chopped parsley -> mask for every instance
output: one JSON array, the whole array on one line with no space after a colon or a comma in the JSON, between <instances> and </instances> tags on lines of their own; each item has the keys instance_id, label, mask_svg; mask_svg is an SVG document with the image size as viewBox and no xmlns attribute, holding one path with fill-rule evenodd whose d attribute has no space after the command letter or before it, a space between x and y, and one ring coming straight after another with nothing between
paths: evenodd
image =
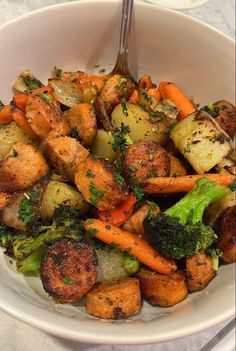
<instances>
[{"instance_id":1,"label":"chopped parsley","mask_svg":"<svg viewBox=\"0 0 236 351\"><path fill-rule=\"evenodd\" d=\"M119 185L123 185L124 183L124 179L122 175L118 173L115 173L115 177L116 181Z\"/></svg>"},{"instance_id":2,"label":"chopped parsley","mask_svg":"<svg viewBox=\"0 0 236 351\"><path fill-rule=\"evenodd\" d=\"M137 167L133 165L132 165L128 168L132 171L130 172L135 172L137 169Z\"/></svg>"},{"instance_id":3,"label":"chopped parsley","mask_svg":"<svg viewBox=\"0 0 236 351\"><path fill-rule=\"evenodd\" d=\"M95 68L99 68L100 66L100 64L95 64L94 66Z\"/></svg>"},{"instance_id":4,"label":"chopped parsley","mask_svg":"<svg viewBox=\"0 0 236 351\"><path fill-rule=\"evenodd\" d=\"M184 148L184 152L189 153L193 152L192 151L190 147L190 145L188 145Z\"/></svg>"},{"instance_id":5,"label":"chopped parsley","mask_svg":"<svg viewBox=\"0 0 236 351\"><path fill-rule=\"evenodd\" d=\"M90 198L90 202L95 205L97 204L100 199L104 196L105 192L100 190L96 187L94 183L91 182L89 186L89 192L95 197Z\"/></svg>"},{"instance_id":6,"label":"chopped parsley","mask_svg":"<svg viewBox=\"0 0 236 351\"><path fill-rule=\"evenodd\" d=\"M123 114L127 117L128 116L128 112L127 108L126 99L124 98L122 98L121 101L122 110Z\"/></svg>"},{"instance_id":7,"label":"chopped parsley","mask_svg":"<svg viewBox=\"0 0 236 351\"><path fill-rule=\"evenodd\" d=\"M78 132L76 128L71 128L69 135L70 137L76 139L76 140L80 140L80 137Z\"/></svg>"},{"instance_id":8,"label":"chopped parsley","mask_svg":"<svg viewBox=\"0 0 236 351\"><path fill-rule=\"evenodd\" d=\"M142 92L141 97L142 95L142 98L151 104L152 104L153 101L151 96L146 93L147 92Z\"/></svg>"},{"instance_id":9,"label":"chopped parsley","mask_svg":"<svg viewBox=\"0 0 236 351\"><path fill-rule=\"evenodd\" d=\"M122 122L120 129L119 128L115 129L112 133L112 138L111 142L112 148L114 151L120 150L123 154L126 150L126 146L131 144L133 143L128 134L130 133L130 130L128 126L125 126Z\"/></svg>"},{"instance_id":10,"label":"chopped parsley","mask_svg":"<svg viewBox=\"0 0 236 351\"><path fill-rule=\"evenodd\" d=\"M95 175L91 169L89 169L86 174L86 176L91 178L95 178Z\"/></svg>"},{"instance_id":11,"label":"chopped parsley","mask_svg":"<svg viewBox=\"0 0 236 351\"><path fill-rule=\"evenodd\" d=\"M55 65L52 72L53 72L54 75L58 78L60 78L62 74L62 69L57 67L56 65Z\"/></svg>"},{"instance_id":12,"label":"chopped parsley","mask_svg":"<svg viewBox=\"0 0 236 351\"><path fill-rule=\"evenodd\" d=\"M147 178L152 178L157 177L157 172L153 171L154 172L149 171L148 173L147 171Z\"/></svg>"},{"instance_id":13,"label":"chopped parsley","mask_svg":"<svg viewBox=\"0 0 236 351\"><path fill-rule=\"evenodd\" d=\"M211 117L216 118L218 115L219 117L220 112L220 108L219 107L214 105L214 104L210 102L207 106L206 106L201 109L211 115Z\"/></svg>"},{"instance_id":14,"label":"chopped parsley","mask_svg":"<svg viewBox=\"0 0 236 351\"><path fill-rule=\"evenodd\" d=\"M24 223L29 224L32 222L35 217L37 211L38 205L37 207L40 194L38 190L32 190L27 193L24 194L24 196L19 205L18 214L18 219L22 220Z\"/></svg>"},{"instance_id":15,"label":"chopped parsley","mask_svg":"<svg viewBox=\"0 0 236 351\"><path fill-rule=\"evenodd\" d=\"M143 199L144 193L137 185L133 185L132 188L134 194L138 202L139 202Z\"/></svg>"},{"instance_id":16,"label":"chopped parsley","mask_svg":"<svg viewBox=\"0 0 236 351\"><path fill-rule=\"evenodd\" d=\"M44 101L49 104L52 102L52 96L47 93L41 93L36 95L39 97Z\"/></svg>"},{"instance_id":17,"label":"chopped parsley","mask_svg":"<svg viewBox=\"0 0 236 351\"><path fill-rule=\"evenodd\" d=\"M232 191L236 191L236 181L233 182L233 183L229 185L229 187Z\"/></svg>"},{"instance_id":18,"label":"chopped parsley","mask_svg":"<svg viewBox=\"0 0 236 351\"><path fill-rule=\"evenodd\" d=\"M43 86L43 84L37 79L33 77L25 76L26 77L21 76L22 79L27 89L27 91L31 92L32 91Z\"/></svg>"},{"instance_id":19,"label":"chopped parsley","mask_svg":"<svg viewBox=\"0 0 236 351\"><path fill-rule=\"evenodd\" d=\"M98 230L96 228L92 228L88 230L87 230L85 234L85 235L89 236L93 236L98 233Z\"/></svg>"},{"instance_id":20,"label":"chopped parsley","mask_svg":"<svg viewBox=\"0 0 236 351\"><path fill-rule=\"evenodd\" d=\"M74 283L74 281L69 277L65 277L64 279L63 277L63 281L66 285L70 285Z\"/></svg>"}]
</instances>

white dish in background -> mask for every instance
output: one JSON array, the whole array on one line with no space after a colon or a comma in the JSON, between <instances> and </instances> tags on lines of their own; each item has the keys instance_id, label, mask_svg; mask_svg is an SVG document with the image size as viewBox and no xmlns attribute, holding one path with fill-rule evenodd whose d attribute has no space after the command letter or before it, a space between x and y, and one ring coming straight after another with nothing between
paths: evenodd
<instances>
[{"instance_id":1,"label":"white dish in background","mask_svg":"<svg viewBox=\"0 0 236 351\"><path fill-rule=\"evenodd\" d=\"M150 3L155 4L169 8L177 10L185 10L190 9L201 6L202 5L209 1L210 0L143 0Z\"/></svg>"},{"instance_id":2,"label":"white dish in background","mask_svg":"<svg viewBox=\"0 0 236 351\"><path fill-rule=\"evenodd\" d=\"M113 323L108 321L98 320L88 315L81 302L77 305L57 305L43 291L39 278L25 276L15 273L14 267L2 253L0 259L0 307L13 316L54 335L80 341L92 343L125 344L144 344L169 340L198 332L215 325L233 316L235 309L235 264L229 265L220 268L218 275L205 290L190 295L186 300L172 308L155 308L144 302L142 313L130 319ZM0 96L6 102L12 97L11 86L19 72L26 67L42 80L46 80L55 64L65 70L76 70L95 71L94 65L98 64L110 70L115 61L118 38L120 6L116 1L105 1L93 1L71 2L46 8L24 16L0 27L0 55L1 59L0 72L1 81ZM203 23L177 12L138 2L135 7L130 50L131 70L138 76L147 72L157 81L166 79L174 81L181 86L184 91L202 105L214 100L225 99L234 102L235 92L235 69L234 58L235 48L233 40Z\"/></svg>"}]
</instances>

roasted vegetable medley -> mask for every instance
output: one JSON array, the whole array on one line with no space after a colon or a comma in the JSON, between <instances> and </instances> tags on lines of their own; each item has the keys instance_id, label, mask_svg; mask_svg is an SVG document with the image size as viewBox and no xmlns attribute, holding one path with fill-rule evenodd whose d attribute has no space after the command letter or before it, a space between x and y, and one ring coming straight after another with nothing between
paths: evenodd
<instances>
[{"instance_id":1,"label":"roasted vegetable medley","mask_svg":"<svg viewBox=\"0 0 236 351\"><path fill-rule=\"evenodd\" d=\"M170 307L184 300L190 293L202 290L216 275L220 265L236 261L235 155L232 140L236 130L236 109L230 102L222 100L200 107L185 95L175 83L165 81L155 85L149 76L143 76L137 83L119 75L95 75L82 72L64 72L55 66L51 77L45 85L29 71L23 71L13 85L14 95L10 104L0 102L0 244L4 249L5 254L14 259L16 272L38 275L47 294L60 303L74 303L84 297L87 312L97 317L107 319L123 319L141 312L142 298L153 306Z\"/></svg>"}]
</instances>

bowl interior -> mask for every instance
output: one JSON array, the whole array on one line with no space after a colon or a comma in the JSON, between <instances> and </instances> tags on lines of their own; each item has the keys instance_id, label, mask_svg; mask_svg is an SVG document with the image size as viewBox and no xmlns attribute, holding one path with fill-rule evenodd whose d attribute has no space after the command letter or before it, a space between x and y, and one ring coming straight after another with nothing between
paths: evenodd
<instances>
[{"instance_id":1,"label":"bowl interior","mask_svg":"<svg viewBox=\"0 0 236 351\"><path fill-rule=\"evenodd\" d=\"M229 265L220 268L218 275L204 291L192 294L183 302L172 308L155 308L144 303L142 314L128 320L115 323L98 320L87 315L82 303L75 305L57 305L43 292L41 284L38 278L17 274L9 259L0 254L0 306L12 315L51 333L80 341L127 344L152 342L168 340L190 334L212 326L232 316L234 312L235 294L234 278L235 266ZM1 79L0 96L6 103L12 96L11 86L21 70L29 69L45 83L55 65L66 71L75 70L83 70L97 73L102 69L111 70L115 61L118 38L120 6L116 1L85 1L63 4L44 9L18 19L0 28L0 55L1 59L0 74ZM208 26L174 11L143 4L136 4L134 12L134 18L130 46L130 69L137 78L144 73L151 75L155 81L171 80L180 85L187 95L193 96L196 102L202 105L220 99L224 99L234 102L235 94L235 85L234 44L232 40Z\"/></svg>"}]
</instances>

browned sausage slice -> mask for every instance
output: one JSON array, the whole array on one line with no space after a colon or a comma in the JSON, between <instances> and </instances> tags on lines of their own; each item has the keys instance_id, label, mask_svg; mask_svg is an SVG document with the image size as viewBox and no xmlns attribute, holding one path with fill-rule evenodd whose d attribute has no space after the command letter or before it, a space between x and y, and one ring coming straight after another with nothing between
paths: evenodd
<instances>
[{"instance_id":1,"label":"browned sausage slice","mask_svg":"<svg viewBox=\"0 0 236 351\"><path fill-rule=\"evenodd\" d=\"M65 136L66 137L51 138L47 138L44 143L44 153L49 162L56 171L58 173L64 176L73 182L74 182L74 176L78 163L83 160L88 156L88 150L83 147L76 139Z\"/></svg>"},{"instance_id":2,"label":"browned sausage slice","mask_svg":"<svg viewBox=\"0 0 236 351\"><path fill-rule=\"evenodd\" d=\"M217 123L218 123L225 132L232 138L233 138L236 131L236 109L234 105L233 106L230 102L223 100L221 100L214 103L215 107L219 108L219 114L216 118Z\"/></svg>"},{"instance_id":3,"label":"browned sausage slice","mask_svg":"<svg viewBox=\"0 0 236 351\"><path fill-rule=\"evenodd\" d=\"M189 292L193 292L201 290L205 288L208 284L215 276L216 272L213 268L212 261L211 257L206 255L205 253L199 253L186 260L186 268L187 284Z\"/></svg>"},{"instance_id":4,"label":"browned sausage slice","mask_svg":"<svg viewBox=\"0 0 236 351\"><path fill-rule=\"evenodd\" d=\"M236 261L236 206L232 206L227 208L222 212L215 225L215 229L219 236L219 239L217 243L217 247L223 251L223 256L221 257L225 262L232 263Z\"/></svg>"},{"instance_id":5,"label":"browned sausage slice","mask_svg":"<svg viewBox=\"0 0 236 351\"><path fill-rule=\"evenodd\" d=\"M79 190L82 194L86 201L90 203L96 207L101 210L106 210L111 209L117 206L120 202L126 198L128 193L126 185L124 180L116 171L115 167L108 161L102 158L95 157L90 155L84 162L81 162L77 168L77 171L75 175L75 182Z\"/></svg>"},{"instance_id":6,"label":"browned sausage slice","mask_svg":"<svg viewBox=\"0 0 236 351\"><path fill-rule=\"evenodd\" d=\"M127 149L124 164L125 173L134 181L138 184L144 183L146 179L154 177L162 176L169 176L170 172L170 159L168 153L154 141L148 141L143 140L135 142L134 144L128 146Z\"/></svg>"},{"instance_id":7,"label":"browned sausage slice","mask_svg":"<svg viewBox=\"0 0 236 351\"><path fill-rule=\"evenodd\" d=\"M0 188L5 191L14 192L19 190L23 190L28 188L41 178L47 175L49 171L49 168L43 156L40 151L36 149L33 145L21 142L17 142L11 149L4 159L0 163Z\"/></svg>"},{"instance_id":8,"label":"browned sausage slice","mask_svg":"<svg viewBox=\"0 0 236 351\"><path fill-rule=\"evenodd\" d=\"M140 282L142 296L152 305L155 306L169 307L174 305L182 301L187 297L188 293L185 276L181 271L177 271L170 275L163 275L154 271L150 270L146 268L141 268L137 275Z\"/></svg>"},{"instance_id":9,"label":"browned sausage slice","mask_svg":"<svg viewBox=\"0 0 236 351\"><path fill-rule=\"evenodd\" d=\"M67 238L63 238L51 244L42 262L40 275L45 291L55 299L62 303L71 303L79 300L93 287L96 282L98 274L98 263L96 253L92 246L88 245L87 243L79 242L73 239Z\"/></svg>"},{"instance_id":10,"label":"browned sausage slice","mask_svg":"<svg viewBox=\"0 0 236 351\"><path fill-rule=\"evenodd\" d=\"M141 305L141 297L139 283L138 279L134 278L123 278L123 279L105 282L98 285L87 294L86 304L86 308L89 313L96 316L100 318L109 319L122 319L136 314L140 311Z\"/></svg>"}]
</instances>

